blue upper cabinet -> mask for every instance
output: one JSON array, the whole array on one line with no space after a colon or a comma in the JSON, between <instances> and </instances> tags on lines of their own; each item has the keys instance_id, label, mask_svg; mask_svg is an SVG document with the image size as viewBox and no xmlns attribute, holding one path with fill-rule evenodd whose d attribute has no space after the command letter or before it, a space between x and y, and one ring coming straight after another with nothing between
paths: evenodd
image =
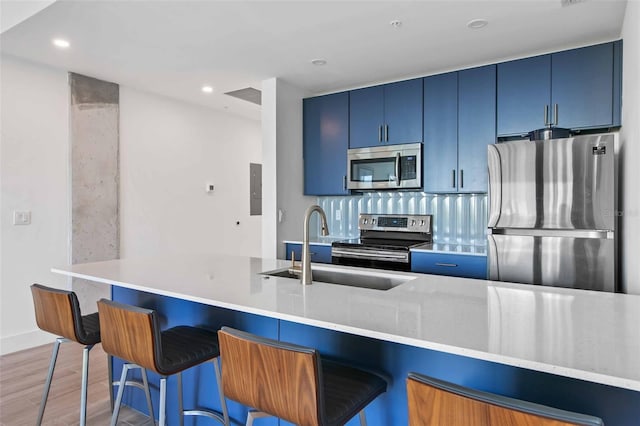
<instances>
[{"instance_id":1,"label":"blue upper cabinet","mask_svg":"<svg viewBox=\"0 0 640 426\"><path fill-rule=\"evenodd\" d=\"M557 126L574 129L596 128L619 125L613 121L614 83L614 43L607 43L594 46L571 50L554 54L551 56L552 66L551 84L552 90L552 107L557 110Z\"/></svg>"},{"instance_id":2,"label":"blue upper cabinet","mask_svg":"<svg viewBox=\"0 0 640 426\"><path fill-rule=\"evenodd\" d=\"M458 72L458 192L477 193L487 192L487 146L496 142L496 65L491 65Z\"/></svg>"},{"instance_id":3,"label":"blue upper cabinet","mask_svg":"<svg viewBox=\"0 0 640 426\"><path fill-rule=\"evenodd\" d=\"M384 101L384 91L383 86L372 87L349 91L349 148L358 148L372 146L383 143Z\"/></svg>"},{"instance_id":4,"label":"blue upper cabinet","mask_svg":"<svg viewBox=\"0 0 640 426\"><path fill-rule=\"evenodd\" d=\"M496 66L492 65L428 77L424 79L424 191L436 193L453 193L458 192L481 193L487 191L487 145L495 142Z\"/></svg>"},{"instance_id":5,"label":"blue upper cabinet","mask_svg":"<svg viewBox=\"0 0 640 426\"><path fill-rule=\"evenodd\" d=\"M356 148L369 147L383 144L396 144L422 142L422 109L423 105L422 94L422 79L416 79L350 91L350 129L349 148Z\"/></svg>"},{"instance_id":6,"label":"blue upper cabinet","mask_svg":"<svg viewBox=\"0 0 640 426\"><path fill-rule=\"evenodd\" d=\"M415 143L423 141L423 78L388 84L384 86L384 93L385 97L384 102L385 125L384 134L386 143L393 144Z\"/></svg>"},{"instance_id":7,"label":"blue upper cabinet","mask_svg":"<svg viewBox=\"0 0 640 426\"><path fill-rule=\"evenodd\" d=\"M303 104L303 125L304 189L304 195L347 195L346 178L349 118L349 92L343 92L334 94L304 99Z\"/></svg>"},{"instance_id":8,"label":"blue upper cabinet","mask_svg":"<svg viewBox=\"0 0 640 426\"><path fill-rule=\"evenodd\" d=\"M551 102L551 55L545 55L498 64L497 69L497 132L499 136L525 134L530 131L543 127L548 120L544 114Z\"/></svg>"},{"instance_id":9,"label":"blue upper cabinet","mask_svg":"<svg viewBox=\"0 0 640 426\"><path fill-rule=\"evenodd\" d=\"M429 192L457 192L458 130L458 71L424 78L424 159L423 173L424 191Z\"/></svg>"},{"instance_id":10,"label":"blue upper cabinet","mask_svg":"<svg viewBox=\"0 0 640 426\"><path fill-rule=\"evenodd\" d=\"M620 126L621 84L621 41L618 41L498 64L497 103L497 128L498 136L509 136L522 135L534 129L550 126L570 128L574 130Z\"/></svg>"}]
</instances>

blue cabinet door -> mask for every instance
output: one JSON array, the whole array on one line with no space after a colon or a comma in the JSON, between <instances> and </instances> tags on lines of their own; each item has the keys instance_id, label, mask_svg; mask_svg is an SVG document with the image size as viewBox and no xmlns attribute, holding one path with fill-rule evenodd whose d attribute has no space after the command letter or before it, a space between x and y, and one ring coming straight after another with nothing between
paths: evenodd
<instances>
[{"instance_id":1,"label":"blue cabinet door","mask_svg":"<svg viewBox=\"0 0 640 426\"><path fill-rule=\"evenodd\" d=\"M545 106L550 105L551 91L551 54L497 64L497 136L504 136L523 135L531 131L545 126Z\"/></svg>"},{"instance_id":2,"label":"blue cabinet door","mask_svg":"<svg viewBox=\"0 0 640 426\"><path fill-rule=\"evenodd\" d=\"M349 91L349 148L357 148L375 146L383 143L384 101L384 93L383 86L372 87Z\"/></svg>"},{"instance_id":3,"label":"blue cabinet door","mask_svg":"<svg viewBox=\"0 0 640 426\"><path fill-rule=\"evenodd\" d=\"M385 143L392 144L398 144L422 142L423 134L422 126L423 92L423 78L388 84L384 86L384 123L383 138Z\"/></svg>"},{"instance_id":4,"label":"blue cabinet door","mask_svg":"<svg viewBox=\"0 0 640 426\"><path fill-rule=\"evenodd\" d=\"M349 118L349 96L348 92L303 99L303 123L304 191L304 195L344 195L349 193L346 187L346 178Z\"/></svg>"},{"instance_id":5,"label":"blue cabinet door","mask_svg":"<svg viewBox=\"0 0 640 426\"><path fill-rule=\"evenodd\" d=\"M331 264L331 246L327 245L314 244L310 244L310 250L311 262L318 263L324 263ZM285 243L286 256L286 260L291 260L291 254L293 253L297 262L300 262L302 255L302 244L294 243Z\"/></svg>"},{"instance_id":6,"label":"blue cabinet door","mask_svg":"<svg viewBox=\"0 0 640 426\"><path fill-rule=\"evenodd\" d=\"M350 91L350 109L349 148L358 148L375 146L383 144L397 144L422 142L422 106L422 79L416 79Z\"/></svg>"},{"instance_id":7,"label":"blue cabinet door","mask_svg":"<svg viewBox=\"0 0 640 426\"><path fill-rule=\"evenodd\" d=\"M491 65L458 72L458 192L475 193L482 193L487 192L487 146L496 142L496 65Z\"/></svg>"},{"instance_id":8,"label":"blue cabinet door","mask_svg":"<svg viewBox=\"0 0 640 426\"><path fill-rule=\"evenodd\" d=\"M424 146L423 179L425 192L457 192L458 122L458 72L453 72L424 78Z\"/></svg>"},{"instance_id":9,"label":"blue cabinet door","mask_svg":"<svg viewBox=\"0 0 640 426\"><path fill-rule=\"evenodd\" d=\"M552 107L558 109L557 115L558 119L557 126L574 129L607 127L613 125L614 61L614 47L613 42L556 53L551 56L551 65Z\"/></svg>"},{"instance_id":10,"label":"blue cabinet door","mask_svg":"<svg viewBox=\"0 0 640 426\"><path fill-rule=\"evenodd\" d=\"M468 278L487 279L487 256L437 253L419 252L412 252L411 259L411 268L412 272L451 276Z\"/></svg>"}]
</instances>

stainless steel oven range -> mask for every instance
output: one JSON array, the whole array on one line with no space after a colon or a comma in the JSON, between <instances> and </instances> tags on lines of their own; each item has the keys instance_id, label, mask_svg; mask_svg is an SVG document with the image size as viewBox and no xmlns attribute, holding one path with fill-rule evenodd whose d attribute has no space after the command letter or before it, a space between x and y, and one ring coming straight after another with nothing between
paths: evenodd
<instances>
[{"instance_id":1,"label":"stainless steel oven range","mask_svg":"<svg viewBox=\"0 0 640 426\"><path fill-rule=\"evenodd\" d=\"M428 245L432 240L432 215L390 215L360 214L358 227L360 231L360 238L333 242L331 251L333 264L366 267L402 271L409 271L411 267L410 249Z\"/></svg>"}]
</instances>

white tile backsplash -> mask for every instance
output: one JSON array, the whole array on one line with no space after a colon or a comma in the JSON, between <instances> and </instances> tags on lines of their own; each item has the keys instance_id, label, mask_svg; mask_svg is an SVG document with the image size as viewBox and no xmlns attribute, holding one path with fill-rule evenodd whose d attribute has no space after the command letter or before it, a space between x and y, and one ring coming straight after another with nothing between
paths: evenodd
<instances>
[{"instance_id":1,"label":"white tile backsplash","mask_svg":"<svg viewBox=\"0 0 640 426\"><path fill-rule=\"evenodd\" d=\"M358 213L389 214L432 214L434 218L433 225L434 241L442 243L471 244L486 244L487 214L487 194L430 194L419 192L388 192L370 192L352 196L318 197L318 203L326 212L331 236L348 237L358 236Z\"/></svg>"}]
</instances>

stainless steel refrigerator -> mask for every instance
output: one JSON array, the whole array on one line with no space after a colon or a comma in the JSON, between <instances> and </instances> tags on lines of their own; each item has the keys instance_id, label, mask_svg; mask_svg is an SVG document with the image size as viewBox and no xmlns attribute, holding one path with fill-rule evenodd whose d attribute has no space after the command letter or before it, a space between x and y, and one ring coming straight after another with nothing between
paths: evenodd
<instances>
[{"instance_id":1,"label":"stainless steel refrigerator","mask_svg":"<svg viewBox=\"0 0 640 426\"><path fill-rule=\"evenodd\" d=\"M616 292L616 192L614 134L598 134L540 141L511 141L488 146L489 189L488 252L489 276L491 280Z\"/></svg>"}]
</instances>

